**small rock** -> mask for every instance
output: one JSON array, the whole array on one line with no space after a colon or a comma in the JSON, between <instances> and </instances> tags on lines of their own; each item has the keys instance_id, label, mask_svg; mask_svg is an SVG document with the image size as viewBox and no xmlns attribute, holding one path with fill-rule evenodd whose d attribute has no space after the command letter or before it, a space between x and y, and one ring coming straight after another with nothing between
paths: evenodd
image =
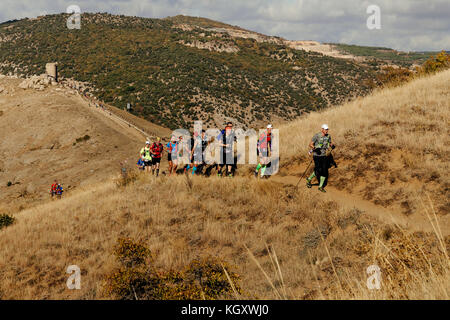
<instances>
[{"instance_id":1,"label":"small rock","mask_svg":"<svg viewBox=\"0 0 450 320\"><path fill-rule=\"evenodd\" d=\"M19 84L19 88L26 89L28 89L29 84L28 80L25 80Z\"/></svg>"},{"instance_id":2,"label":"small rock","mask_svg":"<svg viewBox=\"0 0 450 320\"><path fill-rule=\"evenodd\" d=\"M29 194L31 194L35 192L36 190L35 186L31 183L29 183L26 188L26 192Z\"/></svg>"}]
</instances>

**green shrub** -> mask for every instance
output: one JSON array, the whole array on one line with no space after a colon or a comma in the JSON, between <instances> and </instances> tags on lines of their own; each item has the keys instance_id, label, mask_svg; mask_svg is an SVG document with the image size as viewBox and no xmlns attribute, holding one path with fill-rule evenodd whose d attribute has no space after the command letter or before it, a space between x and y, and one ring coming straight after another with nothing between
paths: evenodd
<instances>
[{"instance_id":1,"label":"green shrub","mask_svg":"<svg viewBox=\"0 0 450 320\"><path fill-rule=\"evenodd\" d=\"M9 188L12 184L12 182L10 181L9 182L8 180L7 185Z\"/></svg>"},{"instance_id":2,"label":"green shrub","mask_svg":"<svg viewBox=\"0 0 450 320\"><path fill-rule=\"evenodd\" d=\"M86 135L82 137L76 139L76 143L80 143L81 142L90 140L91 137L88 135Z\"/></svg>"},{"instance_id":3,"label":"green shrub","mask_svg":"<svg viewBox=\"0 0 450 320\"><path fill-rule=\"evenodd\" d=\"M225 263L216 258L208 257L192 261L189 265L181 270L160 270L154 267L154 257L147 247L130 239L119 239L114 251L115 256L121 266L105 278L105 294L110 298L129 300L133 299L146 300L185 300L216 299L230 297L234 291L228 279L229 276L237 293L241 293L239 282L239 276Z\"/></svg>"},{"instance_id":4,"label":"green shrub","mask_svg":"<svg viewBox=\"0 0 450 320\"><path fill-rule=\"evenodd\" d=\"M14 223L15 219L15 218L6 214L2 214L1 216L0 214L0 229L5 228L10 225Z\"/></svg>"}]
</instances>

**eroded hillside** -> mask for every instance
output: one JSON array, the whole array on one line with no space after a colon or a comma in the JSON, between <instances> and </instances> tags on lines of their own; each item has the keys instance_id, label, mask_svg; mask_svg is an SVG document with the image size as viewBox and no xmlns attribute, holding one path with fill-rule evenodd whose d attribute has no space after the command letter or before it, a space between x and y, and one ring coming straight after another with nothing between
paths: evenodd
<instances>
[{"instance_id":1,"label":"eroded hillside","mask_svg":"<svg viewBox=\"0 0 450 320\"><path fill-rule=\"evenodd\" d=\"M34 206L38 201L48 199L49 188L54 179L58 179L68 190L87 184L101 181L120 169L119 162L127 159L130 163L135 163L140 149L145 141L145 136L125 125L121 125L89 104L73 91L59 86L52 86L42 91L18 88L22 80L2 77L0 81L0 132L1 139L0 144L0 210L14 211L21 207Z\"/></svg>"}]
</instances>

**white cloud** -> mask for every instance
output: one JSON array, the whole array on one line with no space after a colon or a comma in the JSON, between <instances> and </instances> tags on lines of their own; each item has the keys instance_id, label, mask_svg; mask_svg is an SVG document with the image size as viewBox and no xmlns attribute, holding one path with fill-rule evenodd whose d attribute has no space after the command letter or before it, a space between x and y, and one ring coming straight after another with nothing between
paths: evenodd
<instances>
[{"instance_id":1,"label":"white cloud","mask_svg":"<svg viewBox=\"0 0 450 320\"><path fill-rule=\"evenodd\" d=\"M431 50L450 49L450 0L372 0L257 0L147 0L98 0L94 2L89 0L0 0L0 21L40 15L45 12L50 13L64 12L68 5L78 4L84 12L100 12L158 18L180 14L206 17L270 35L276 35L295 40L316 40L324 42L340 42L356 44L391 47L402 50ZM381 9L382 30L368 30L366 26L367 15L366 8L372 4L377 4Z\"/></svg>"}]
</instances>

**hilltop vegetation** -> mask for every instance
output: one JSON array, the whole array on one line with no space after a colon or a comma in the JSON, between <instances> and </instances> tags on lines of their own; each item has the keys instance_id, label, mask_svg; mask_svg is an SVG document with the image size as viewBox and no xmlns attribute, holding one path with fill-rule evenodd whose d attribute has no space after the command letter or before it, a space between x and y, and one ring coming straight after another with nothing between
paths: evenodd
<instances>
[{"instance_id":1,"label":"hilltop vegetation","mask_svg":"<svg viewBox=\"0 0 450 320\"><path fill-rule=\"evenodd\" d=\"M406 68L410 68L416 65L422 65L429 57L438 53L439 52L401 52L393 49L381 47L360 46L356 45L338 44L331 44L339 50L345 53L360 57L366 58L368 64L372 66L391 64Z\"/></svg>"},{"instance_id":2,"label":"hilltop vegetation","mask_svg":"<svg viewBox=\"0 0 450 320\"><path fill-rule=\"evenodd\" d=\"M27 75L43 73L45 64L51 61L59 62L60 74L64 77L92 83L92 93L107 103L123 108L128 101L135 105L134 113L156 123L172 128L189 127L193 120L202 120L209 125L222 126L225 119L232 119L246 127L255 127L261 122L275 119L284 120L294 119L305 111L318 110L330 105L341 103L352 97L367 94L370 90L370 84L375 78L374 70L351 61L324 56L318 53L294 50L282 45L266 42L259 42L254 39L233 37L201 27L224 27L219 23L215 24L207 20L176 17L172 19L150 19L102 14L82 14L82 30L69 30L66 26L67 14L62 14L22 20L5 24L0 31L0 72ZM193 25L183 26L191 21Z\"/></svg>"}]
</instances>

